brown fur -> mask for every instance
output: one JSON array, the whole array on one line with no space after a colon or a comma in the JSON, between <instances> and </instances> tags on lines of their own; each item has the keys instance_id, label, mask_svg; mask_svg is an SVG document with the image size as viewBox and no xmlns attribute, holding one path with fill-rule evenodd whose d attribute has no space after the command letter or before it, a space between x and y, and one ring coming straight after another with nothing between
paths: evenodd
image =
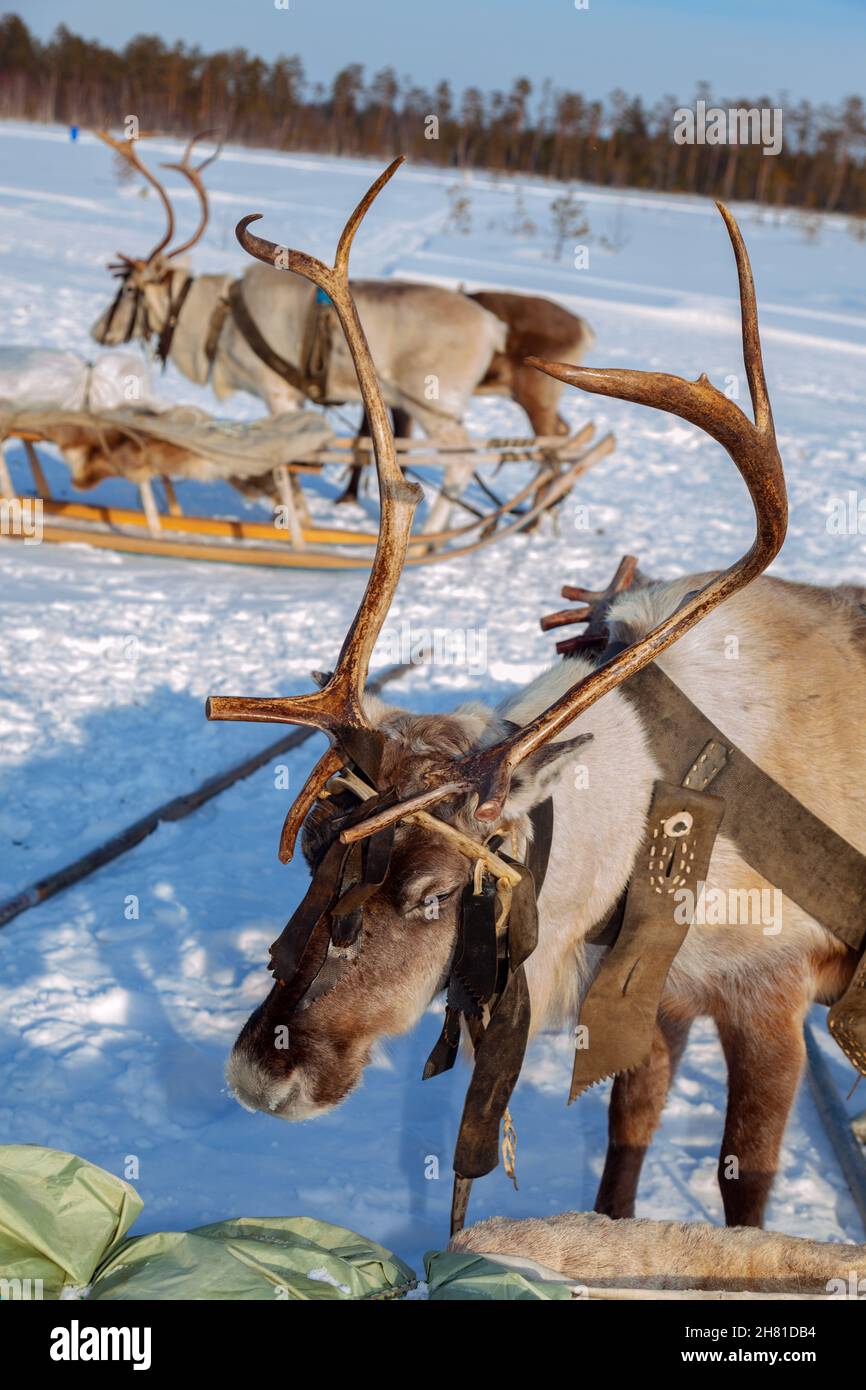
<instances>
[{"instance_id":1,"label":"brown fur","mask_svg":"<svg viewBox=\"0 0 866 1390\"><path fill-rule=\"evenodd\" d=\"M493 393L509 395L526 413L536 435L568 434L568 427L556 409L564 386L561 382L526 365L525 358L532 356L554 361L579 362L593 343L593 335L586 322L554 302L541 297L497 291L479 291L468 296L506 324L507 336L504 352L496 352L477 390L479 394Z\"/></svg>"},{"instance_id":2,"label":"brown fur","mask_svg":"<svg viewBox=\"0 0 866 1390\"><path fill-rule=\"evenodd\" d=\"M120 477L137 484L164 476L174 478L199 478L207 476L211 467L203 457L173 444L146 436L146 447L142 447L125 432L107 427L99 432L98 439L93 427L81 428L72 425L59 427L51 430L51 439L62 451L70 470L72 481L78 489L88 490L107 478Z\"/></svg>"},{"instance_id":3,"label":"brown fur","mask_svg":"<svg viewBox=\"0 0 866 1390\"><path fill-rule=\"evenodd\" d=\"M755 1229L721 1229L707 1225L634 1219L614 1222L603 1215L571 1212L536 1219L512 1220L496 1217L467 1228L452 1239L449 1250L508 1256L531 1260L591 1288L641 1288L668 1290L835 1294L838 1298L860 1286L866 1293L866 1246L817 1242Z\"/></svg>"}]
</instances>

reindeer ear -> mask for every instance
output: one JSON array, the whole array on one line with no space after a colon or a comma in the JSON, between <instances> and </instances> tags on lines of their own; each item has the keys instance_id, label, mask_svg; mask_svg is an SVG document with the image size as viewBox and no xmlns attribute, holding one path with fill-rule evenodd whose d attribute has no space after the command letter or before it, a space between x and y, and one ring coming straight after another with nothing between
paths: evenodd
<instances>
[{"instance_id":1,"label":"reindeer ear","mask_svg":"<svg viewBox=\"0 0 866 1390\"><path fill-rule=\"evenodd\" d=\"M548 743L525 759L513 776L503 818L507 819L526 814L549 796L578 748L591 741L594 736L590 733L582 733L574 738Z\"/></svg>"}]
</instances>

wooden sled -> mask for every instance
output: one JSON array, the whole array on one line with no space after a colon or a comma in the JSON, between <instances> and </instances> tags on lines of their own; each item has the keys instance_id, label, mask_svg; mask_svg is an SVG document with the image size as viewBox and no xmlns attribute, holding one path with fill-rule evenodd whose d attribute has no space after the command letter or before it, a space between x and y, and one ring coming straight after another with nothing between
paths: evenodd
<instances>
[{"instance_id":1,"label":"wooden sled","mask_svg":"<svg viewBox=\"0 0 866 1390\"><path fill-rule=\"evenodd\" d=\"M142 509L95 505L53 497L35 446L53 440L30 423L6 427L5 440L20 440L25 447L33 479L33 495L16 494L0 447L0 498L5 500L7 513L38 498L42 506L42 541L53 543L84 543L121 552L238 564L317 569L367 569L378 538L375 532L311 524L301 521L290 476L319 473L330 463L359 464L373 461L367 440L332 438L305 460L282 464L270 470L276 495L275 521L264 522L187 514L182 509L170 477L161 476L167 504L161 511L150 479L137 484ZM609 434L593 444L594 427L591 423L569 438L491 439L472 445L439 445L427 439L395 440L403 468L444 466L450 454L470 455L475 466L536 461L541 467L533 479L505 501L501 501L483 479L474 478L491 507L484 511L462 497L449 496L455 508L462 508L468 520L443 531L417 534L410 547L407 563L417 565L440 562L471 553L530 526L564 500L579 476L614 450L615 438ZM3 534L17 538L14 528L6 527Z\"/></svg>"}]
</instances>

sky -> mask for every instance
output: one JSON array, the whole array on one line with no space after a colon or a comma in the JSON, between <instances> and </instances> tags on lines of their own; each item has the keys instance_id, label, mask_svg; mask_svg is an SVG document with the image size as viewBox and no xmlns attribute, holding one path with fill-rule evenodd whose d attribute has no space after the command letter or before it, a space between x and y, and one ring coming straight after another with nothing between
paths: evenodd
<instances>
[{"instance_id":1,"label":"sky","mask_svg":"<svg viewBox=\"0 0 866 1390\"><path fill-rule=\"evenodd\" d=\"M18 11L38 37L47 38L58 24L116 48L141 31L209 50L242 46L270 61L280 53L301 55L309 77L325 82L350 61L363 64L368 75L386 65L427 88L445 76L458 91L473 83L485 90L508 87L516 76L527 76L538 89L544 80L600 98L617 86L652 101L666 94L690 98L698 80L707 80L718 97L765 96L832 102L866 87L866 0L630 0L245 0L148 0L146 5L118 5L115 0L19 0Z\"/></svg>"}]
</instances>

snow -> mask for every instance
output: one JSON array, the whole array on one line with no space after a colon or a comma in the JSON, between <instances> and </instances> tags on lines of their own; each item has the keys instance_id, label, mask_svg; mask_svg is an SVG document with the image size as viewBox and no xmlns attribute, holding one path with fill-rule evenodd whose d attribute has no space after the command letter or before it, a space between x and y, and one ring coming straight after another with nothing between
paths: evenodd
<instances>
[{"instance_id":1,"label":"snow","mask_svg":"<svg viewBox=\"0 0 866 1390\"><path fill-rule=\"evenodd\" d=\"M0 935L0 1034L7 1078L0 1099L0 1141L52 1144L131 1177L146 1202L137 1230L183 1228L239 1215L308 1214L354 1228L420 1266L422 1250L444 1244L450 1195L450 1157L466 1084L465 1070L421 1085L421 1068L440 1024L435 1005L411 1036L390 1043L367 1071L363 1087L337 1113L293 1127L244 1112L227 1094L221 1068L237 1029L267 989L266 951L304 889L303 866L279 866L276 841L288 801L321 747L316 738L287 757L291 790L269 766L183 822L165 826L130 854L15 922ZM0 541L0 897L69 861L153 807L269 741L278 731L204 721L208 693L286 694L308 688L308 671L332 661L364 583L362 574L253 571ZM446 229L452 173L405 167L372 210L353 250L353 273L546 293L588 317L598 339L592 363L707 374L746 400L732 254L719 216L705 200L579 188L591 228L589 269L551 259L553 184L520 179L522 201L536 234L515 235L515 184L484 174L466 180L472 227L465 236ZM751 540L751 508L735 472L713 443L676 419L568 391L562 409L575 427L590 418L618 435L617 452L580 481L557 523L459 563L407 572L394 610L391 640L432 628L465 637L485 660L416 667L399 694L414 709L447 707L465 698L497 699L541 670L552 654L537 617L557 606L562 582L606 583L622 553L637 553L646 572L667 576L726 563ZM851 237L844 219L824 218L816 238L796 218L736 207L755 267L768 376L792 500L790 536L774 572L814 582L862 576L866 536L828 530L831 505L862 487L866 450L862 389L866 357L866 245ZM88 330L115 290L104 266L118 249L133 254L156 241L162 220L154 199L115 179L109 153L87 134L74 146L59 128L0 124L0 306L4 343L96 356ZM569 1039L546 1034L532 1048L512 1109L518 1133L518 1194L500 1172L475 1185L470 1216L526 1215L591 1206L604 1152L608 1088L598 1086L568 1110ZM213 225L194 255L198 271L243 270L232 228L242 214L264 211L263 234L329 258L346 213L379 170L362 162L228 148L211 170ZM715 1169L725 1096L724 1063L711 1025L697 1027L644 1171L639 1214L720 1221ZM862 1240L857 1216L805 1088L788 1128L769 1224L794 1234ZM522 416L508 401L477 399L468 422L477 435L525 433ZM194 510L256 509L219 486L184 484L180 496ZM154 381L163 398L219 410L212 396L170 370ZM239 419L263 413L260 402L237 395L221 408ZM90 497L130 504L131 489L111 481ZM175 188L183 223L196 216L192 190ZM178 157L180 145L163 139L151 144L153 161ZM830 1041L827 1055L842 1086L849 1072ZM8 448L13 477L25 478L23 449ZM62 493L66 471L49 458L48 479Z\"/></svg>"}]
</instances>

